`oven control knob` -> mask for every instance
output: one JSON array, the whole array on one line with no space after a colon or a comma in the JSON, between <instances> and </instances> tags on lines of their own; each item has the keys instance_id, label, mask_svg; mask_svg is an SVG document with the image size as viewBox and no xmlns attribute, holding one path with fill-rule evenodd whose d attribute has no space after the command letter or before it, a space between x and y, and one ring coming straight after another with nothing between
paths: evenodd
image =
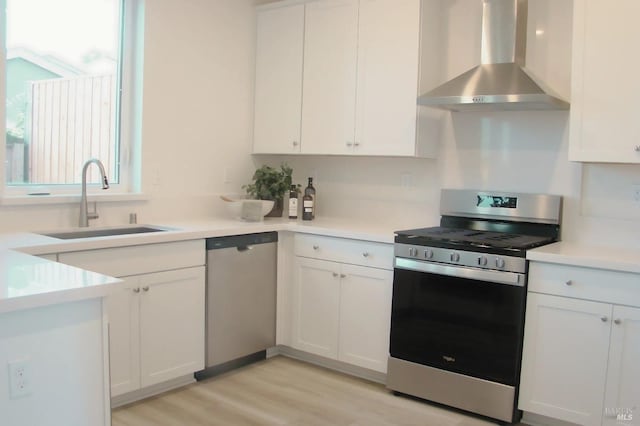
<instances>
[{"instance_id":1,"label":"oven control knob","mask_svg":"<svg viewBox=\"0 0 640 426\"><path fill-rule=\"evenodd\" d=\"M453 262L458 262L460 261L460 257L459 253L454 253L456 252L452 253L451 252L450 259Z\"/></svg>"},{"instance_id":2,"label":"oven control knob","mask_svg":"<svg viewBox=\"0 0 640 426\"><path fill-rule=\"evenodd\" d=\"M429 249L425 249L424 252L424 258L427 259L432 259L434 255L434 254L433 250Z\"/></svg>"},{"instance_id":3,"label":"oven control knob","mask_svg":"<svg viewBox=\"0 0 640 426\"><path fill-rule=\"evenodd\" d=\"M417 249L412 247L410 248L409 249L409 256L413 257L417 256Z\"/></svg>"},{"instance_id":4,"label":"oven control knob","mask_svg":"<svg viewBox=\"0 0 640 426\"><path fill-rule=\"evenodd\" d=\"M505 267L505 260L502 258L498 257L497 259L496 257L495 263L497 268L501 269Z\"/></svg>"},{"instance_id":5,"label":"oven control knob","mask_svg":"<svg viewBox=\"0 0 640 426\"><path fill-rule=\"evenodd\" d=\"M481 256L479 257L478 258L478 265L481 266L487 266L488 260L486 256Z\"/></svg>"}]
</instances>

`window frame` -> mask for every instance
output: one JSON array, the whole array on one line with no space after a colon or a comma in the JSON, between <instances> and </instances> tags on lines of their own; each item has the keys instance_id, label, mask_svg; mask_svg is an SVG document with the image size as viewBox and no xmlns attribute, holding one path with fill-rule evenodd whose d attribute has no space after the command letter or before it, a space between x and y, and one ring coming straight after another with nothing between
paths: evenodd
<instances>
[{"instance_id":1,"label":"window frame","mask_svg":"<svg viewBox=\"0 0 640 426\"><path fill-rule=\"evenodd\" d=\"M144 17L143 0L118 0L122 11L120 23L120 47L118 68L116 77L119 87L116 94L119 98L116 114L116 131L119 135L119 144L116 150L119 166L119 183L110 183L110 189L104 192L99 184L87 184L87 192L90 197L117 200L141 198L141 144L142 100L143 51L144 45ZM6 180L6 79L0 85L0 96L3 100L0 104L1 137L0 142L0 194L1 204L30 204L76 202L81 192L81 184L39 184L9 185ZM6 14L7 0L0 0L0 7L3 12L0 15L0 52L3 56L0 60L0 68L5 76L7 54L6 43ZM47 194L34 196L34 193Z\"/></svg>"}]
</instances>

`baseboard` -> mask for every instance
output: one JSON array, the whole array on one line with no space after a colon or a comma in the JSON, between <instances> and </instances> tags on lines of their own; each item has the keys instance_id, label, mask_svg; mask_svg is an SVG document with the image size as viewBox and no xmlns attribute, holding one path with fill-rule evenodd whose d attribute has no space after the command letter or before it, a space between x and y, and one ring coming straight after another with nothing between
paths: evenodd
<instances>
[{"instance_id":1,"label":"baseboard","mask_svg":"<svg viewBox=\"0 0 640 426\"><path fill-rule=\"evenodd\" d=\"M153 396L172 390L182 387L195 382L194 374L190 374L155 385L150 386L145 388L120 395L111 398L111 408L116 408L125 405Z\"/></svg>"},{"instance_id":2,"label":"baseboard","mask_svg":"<svg viewBox=\"0 0 640 426\"><path fill-rule=\"evenodd\" d=\"M312 354L282 345L266 349L266 359L280 355L306 362L353 376L365 379L377 383L386 384L386 374L379 372ZM116 408L128 404L196 382L194 375L188 375L159 384L111 398L111 407ZM234 365L233 369L241 365Z\"/></svg>"},{"instance_id":3,"label":"baseboard","mask_svg":"<svg viewBox=\"0 0 640 426\"><path fill-rule=\"evenodd\" d=\"M521 422L527 425L532 426L580 426L575 424L560 420L555 419L540 415L532 413L527 412L523 412L523 416Z\"/></svg>"},{"instance_id":4,"label":"baseboard","mask_svg":"<svg viewBox=\"0 0 640 426\"><path fill-rule=\"evenodd\" d=\"M386 384L386 374L372 370L356 366L350 364L301 351L287 346L280 345L272 349L274 350L270 353L267 349L267 357L277 355L281 355L296 359L333 370L350 375L368 380L376 383Z\"/></svg>"},{"instance_id":5,"label":"baseboard","mask_svg":"<svg viewBox=\"0 0 640 426\"><path fill-rule=\"evenodd\" d=\"M264 360L266 357L266 350L258 352L235 359L215 366L207 367L206 369L199 371L194 374L197 381L204 380L236 369L250 364Z\"/></svg>"}]
</instances>

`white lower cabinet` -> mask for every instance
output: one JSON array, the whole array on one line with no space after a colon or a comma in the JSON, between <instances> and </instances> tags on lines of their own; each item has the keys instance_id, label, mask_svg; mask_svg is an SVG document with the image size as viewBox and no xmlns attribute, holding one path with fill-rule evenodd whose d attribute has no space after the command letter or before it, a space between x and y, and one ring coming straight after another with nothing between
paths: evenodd
<instances>
[{"instance_id":1,"label":"white lower cabinet","mask_svg":"<svg viewBox=\"0 0 640 426\"><path fill-rule=\"evenodd\" d=\"M191 268L145 275L140 277L139 309L140 313L140 362L141 386L146 387L195 372L204 367L204 340L205 266Z\"/></svg>"},{"instance_id":2,"label":"white lower cabinet","mask_svg":"<svg viewBox=\"0 0 640 426\"><path fill-rule=\"evenodd\" d=\"M619 425L623 423L634 425L640 424L640 308L633 308L622 306L614 306L613 313L613 319L605 395L605 417L602 425ZM634 410L630 413L626 410Z\"/></svg>"},{"instance_id":3,"label":"white lower cabinet","mask_svg":"<svg viewBox=\"0 0 640 426\"><path fill-rule=\"evenodd\" d=\"M343 264L341 270L339 339L338 348L338 359L359 366L386 373L389 348L389 341L393 271Z\"/></svg>"},{"instance_id":4,"label":"white lower cabinet","mask_svg":"<svg viewBox=\"0 0 640 426\"><path fill-rule=\"evenodd\" d=\"M294 285L294 308L293 329L294 335L293 344L295 348L329 358L337 359L338 353L339 318L340 306L340 280L339 276L340 264L328 261L298 257L296 261L296 277Z\"/></svg>"},{"instance_id":5,"label":"white lower cabinet","mask_svg":"<svg viewBox=\"0 0 640 426\"><path fill-rule=\"evenodd\" d=\"M551 418L586 426L623 424L640 425L640 368L637 363L640 358L640 309L616 304L634 302L634 297L624 298L625 289L637 286L637 277L619 272L532 263L527 304L519 405L522 410ZM604 290L606 294L603 301L584 300L588 298L598 300ZM537 293L535 289L549 293L559 293L563 295ZM631 418L618 417L631 414Z\"/></svg>"},{"instance_id":6,"label":"white lower cabinet","mask_svg":"<svg viewBox=\"0 0 640 426\"><path fill-rule=\"evenodd\" d=\"M610 323L601 319L611 317L611 305L607 304L534 293L529 293L526 312L526 326L519 409L583 425L599 425L601 420L610 333Z\"/></svg>"},{"instance_id":7,"label":"white lower cabinet","mask_svg":"<svg viewBox=\"0 0 640 426\"><path fill-rule=\"evenodd\" d=\"M139 389L141 381L140 372L139 312L139 286L137 277L123 278L127 286L120 291L116 292L105 298L106 309L109 320L109 346L110 364L111 396L116 396Z\"/></svg>"},{"instance_id":8,"label":"white lower cabinet","mask_svg":"<svg viewBox=\"0 0 640 426\"><path fill-rule=\"evenodd\" d=\"M205 280L205 253L204 240L96 250L59 254L59 262L122 278L126 283L125 287L105 298L107 314L109 319L111 392L112 397L120 395L187 375L204 368ZM159 272L150 272L154 269L165 269ZM132 275L122 275L123 271Z\"/></svg>"},{"instance_id":9,"label":"white lower cabinet","mask_svg":"<svg viewBox=\"0 0 640 426\"><path fill-rule=\"evenodd\" d=\"M393 270L351 264L297 255L294 262L295 270L293 288L292 346L296 349L377 371L385 373L388 355ZM306 254L306 246L315 247L320 256L335 257L340 249L345 249L344 241L363 249L358 253L351 253L371 262L381 261L371 254L381 248L381 244L367 251L367 243L324 237L304 237L296 241L296 252ZM348 257L350 253L345 250L344 255ZM336 251L330 247L335 243ZM389 244L389 256L392 252Z\"/></svg>"}]
</instances>

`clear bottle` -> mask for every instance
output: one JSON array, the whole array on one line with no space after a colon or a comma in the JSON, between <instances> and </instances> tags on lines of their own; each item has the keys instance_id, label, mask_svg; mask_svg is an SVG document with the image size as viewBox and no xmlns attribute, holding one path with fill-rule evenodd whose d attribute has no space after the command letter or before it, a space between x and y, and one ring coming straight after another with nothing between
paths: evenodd
<instances>
[{"instance_id":1,"label":"clear bottle","mask_svg":"<svg viewBox=\"0 0 640 426\"><path fill-rule=\"evenodd\" d=\"M292 184L290 188L289 199L288 209L289 211L288 215L289 219L298 219L298 191L296 185Z\"/></svg>"},{"instance_id":2,"label":"clear bottle","mask_svg":"<svg viewBox=\"0 0 640 426\"><path fill-rule=\"evenodd\" d=\"M315 218L316 202L316 191L313 185L313 178L309 176L308 181L308 186L305 188L303 200L303 220L311 220Z\"/></svg>"}]
</instances>

